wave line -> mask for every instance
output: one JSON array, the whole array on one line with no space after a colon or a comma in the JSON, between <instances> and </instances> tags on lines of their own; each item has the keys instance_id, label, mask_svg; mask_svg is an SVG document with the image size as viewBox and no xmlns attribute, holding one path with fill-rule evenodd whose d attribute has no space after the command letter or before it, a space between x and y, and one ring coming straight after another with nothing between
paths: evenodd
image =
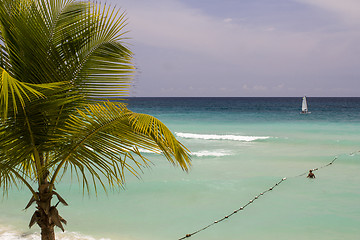
<instances>
[{"instance_id":1,"label":"wave line","mask_svg":"<svg viewBox=\"0 0 360 240\"><path fill-rule=\"evenodd\" d=\"M231 135L227 135L207 134L199 134L189 133L175 132L176 136L184 138L194 139L213 140L230 140L235 141L252 142L252 141L268 139L271 137L267 136L247 136Z\"/></svg>"}]
</instances>

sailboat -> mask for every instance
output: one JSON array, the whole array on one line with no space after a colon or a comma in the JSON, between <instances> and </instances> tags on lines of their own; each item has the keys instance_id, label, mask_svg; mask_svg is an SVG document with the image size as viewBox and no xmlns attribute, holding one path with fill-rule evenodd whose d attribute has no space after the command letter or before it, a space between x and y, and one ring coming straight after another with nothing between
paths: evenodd
<instances>
[{"instance_id":1,"label":"sailboat","mask_svg":"<svg viewBox=\"0 0 360 240\"><path fill-rule=\"evenodd\" d=\"M306 96L304 96L302 102L302 109L301 114L309 114L312 113L308 111L307 103Z\"/></svg>"}]
</instances>

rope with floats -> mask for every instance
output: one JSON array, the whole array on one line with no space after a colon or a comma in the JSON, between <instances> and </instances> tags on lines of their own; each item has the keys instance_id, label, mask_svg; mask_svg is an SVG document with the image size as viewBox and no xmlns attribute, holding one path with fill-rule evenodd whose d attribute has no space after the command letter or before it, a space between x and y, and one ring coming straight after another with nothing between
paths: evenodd
<instances>
[{"instance_id":1,"label":"rope with floats","mask_svg":"<svg viewBox=\"0 0 360 240\"><path fill-rule=\"evenodd\" d=\"M265 194L272 191L287 179L287 177L284 177L278 182L272 186L268 189L262 192L258 195L257 195L243 206L235 210L231 213L227 215L222 218L217 220L198 230L191 233L186 234L184 237L177 239L179 240L183 240L189 238L194 235L205 230L210 227L227 219L234 215L234 214L238 213L242 211L251 204L253 203ZM331 162L327 164L317 168L311 169L313 171L317 171L320 169L333 165L333 164L338 158L339 157L335 157ZM304 176L309 173L308 172L304 172L304 173L291 177L292 178L300 177ZM356 153L354 152L348 155L352 156Z\"/></svg>"}]
</instances>

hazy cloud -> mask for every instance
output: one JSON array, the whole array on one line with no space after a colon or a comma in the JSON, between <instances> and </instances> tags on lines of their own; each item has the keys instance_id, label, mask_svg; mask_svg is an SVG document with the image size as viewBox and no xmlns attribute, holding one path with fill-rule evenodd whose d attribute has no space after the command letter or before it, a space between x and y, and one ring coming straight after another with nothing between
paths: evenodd
<instances>
[{"instance_id":1,"label":"hazy cloud","mask_svg":"<svg viewBox=\"0 0 360 240\"><path fill-rule=\"evenodd\" d=\"M296 0L299 2L315 6L323 10L328 11L334 14L342 20L349 24L359 24L360 22L360 1L356 0Z\"/></svg>"},{"instance_id":2,"label":"hazy cloud","mask_svg":"<svg viewBox=\"0 0 360 240\"><path fill-rule=\"evenodd\" d=\"M233 21L233 19L231 18L227 18L223 20L225 23L229 23Z\"/></svg>"},{"instance_id":3,"label":"hazy cloud","mask_svg":"<svg viewBox=\"0 0 360 240\"><path fill-rule=\"evenodd\" d=\"M283 28L281 24L253 21L248 18L244 21L234 21L233 17L221 17L209 14L199 9L175 0L133 1L121 1L122 6L127 9L132 47L135 53L136 61L141 71L138 82L137 89L138 95L178 94L178 96L192 94L193 96L200 95L233 94L233 96L241 96L250 90L265 95L284 95L295 94L300 95L304 92L312 91L314 95L326 95L326 89L339 89L339 95L358 95L354 88L360 86L352 80L360 76L358 65L360 35L356 23L360 23L360 2L355 0L296 0L297 4L307 6L327 15L336 22L336 27L304 31L297 28ZM289 16L287 26L302 24L300 19L293 19ZM325 89L317 92L310 88L316 84L318 89ZM227 89L237 89L237 91L227 91ZM304 19L308 12L304 11ZM244 80L251 83L244 84ZM349 87L344 87L345 82Z\"/></svg>"}]
</instances>

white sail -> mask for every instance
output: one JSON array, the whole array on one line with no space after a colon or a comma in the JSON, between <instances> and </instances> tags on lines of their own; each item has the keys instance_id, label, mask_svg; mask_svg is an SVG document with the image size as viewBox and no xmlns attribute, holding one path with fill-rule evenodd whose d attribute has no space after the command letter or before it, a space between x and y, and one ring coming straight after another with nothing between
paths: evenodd
<instances>
[{"instance_id":1,"label":"white sail","mask_svg":"<svg viewBox=\"0 0 360 240\"><path fill-rule=\"evenodd\" d=\"M302 106L302 112L306 113L308 110L307 105L306 96L303 97Z\"/></svg>"},{"instance_id":2,"label":"white sail","mask_svg":"<svg viewBox=\"0 0 360 240\"><path fill-rule=\"evenodd\" d=\"M312 113L308 111L307 100L305 95L303 98L302 105L302 109L301 114L309 114Z\"/></svg>"}]
</instances>

